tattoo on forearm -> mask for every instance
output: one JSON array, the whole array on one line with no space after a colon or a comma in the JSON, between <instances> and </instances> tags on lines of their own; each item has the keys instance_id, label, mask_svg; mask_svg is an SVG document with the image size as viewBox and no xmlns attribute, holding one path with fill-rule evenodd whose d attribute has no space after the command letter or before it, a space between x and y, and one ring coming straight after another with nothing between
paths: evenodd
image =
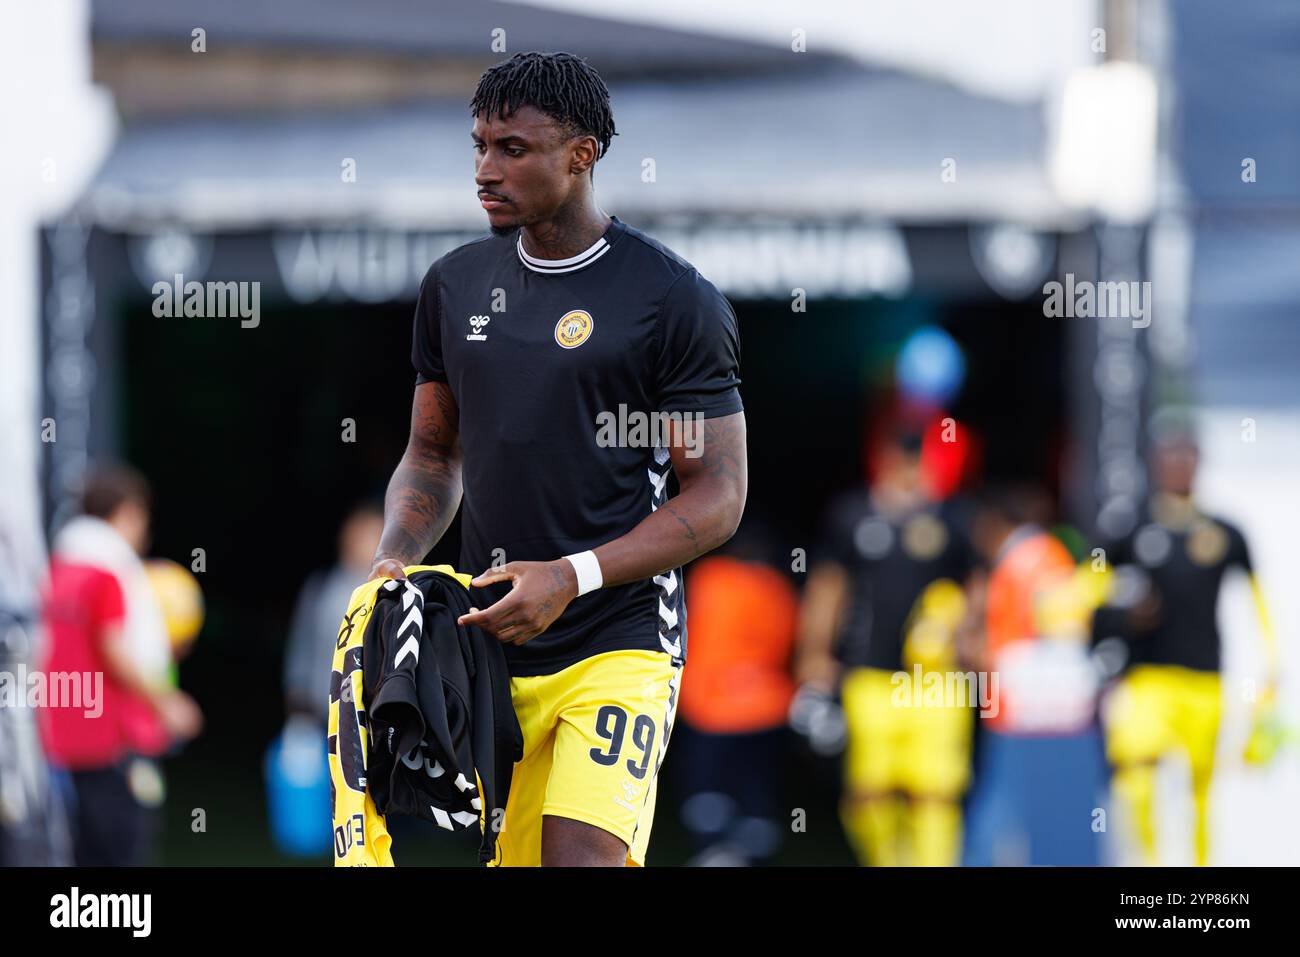
<instances>
[{"instance_id":1,"label":"tattoo on forearm","mask_svg":"<svg viewBox=\"0 0 1300 957\"><path fill-rule=\"evenodd\" d=\"M391 479L386 498L386 524L379 548L379 555L397 559L406 565L420 561L443 535L453 519L461 498L461 485L458 467L446 451L438 450L424 452L408 449Z\"/></svg>"},{"instance_id":2,"label":"tattoo on forearm","mask_svg":"<svg viewBox=\"0 0 1300 957\"><path fill-rule=\"evenodd\" d=\"M684 531L684 538L692 543L696 555L700 554L704 549L700 548L698 537L689 519L679 511L678 507L674 506L673 501L671 500L660 507L660 511L666 511L674 517Z\"/></svg>"}]
</instances>

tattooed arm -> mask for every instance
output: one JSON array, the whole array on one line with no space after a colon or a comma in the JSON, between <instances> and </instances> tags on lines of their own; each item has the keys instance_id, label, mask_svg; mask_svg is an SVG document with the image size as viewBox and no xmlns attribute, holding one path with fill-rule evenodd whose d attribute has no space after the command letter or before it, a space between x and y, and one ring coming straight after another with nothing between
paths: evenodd
<instances>
[{"instance_id":1,"label":"tattooed arm","mask_svg":"<svg viewBox=\"0 0 1300 957\"><path fill-rule=\"evenodd\" d=\"M458 408L448 383L434 381L416 385L408 445L390 480L385 499L385 524L370 576L404 579L403 566L420 562L447 530L459 507L462 492L461 455L458 433Z\"/></svg>"},{"instance_id":2,"label":"tattooed arm","mask_svg":"<svg viewBox=\"0 0 1300 957\"><path fill-rule=\"evenodd\" d=\"M605 587L651 578L699 557L729 540L739 525L747 494L747 463L743 412L696 422L689 419L680 427L673 423L669 452L681 491L625 534L594 549ZM512 592L486 610L461 617L460 622L480 625L504 641L521 644L544 632L578 593L576 572L565 558L548 562L513 562L478 576L475 585L512 580ZM700 449L700 456L688 457L686 449ZM703 436L682 432L702 428Z\"/></svg>"}]
</instances>

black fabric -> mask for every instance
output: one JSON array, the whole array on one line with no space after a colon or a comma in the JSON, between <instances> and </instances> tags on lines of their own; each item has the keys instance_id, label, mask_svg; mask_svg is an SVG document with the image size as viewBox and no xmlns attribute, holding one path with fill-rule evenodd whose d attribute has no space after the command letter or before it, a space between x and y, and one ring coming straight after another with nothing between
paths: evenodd
<instances>
[{"instance_id":1,"label":"black fabric","mask_svg":"<svg viewBox=\"0 0 1300 957\"><path fill-rule=\"evenodd\" d=\"M522 757L522 734L511 703L508 671L500 643L475 627L458 626L456 619L470 609L469 591L455 579L438 572L415 572L406 583L391 581L380 587L362 648L365 703L372 735L367 774L369 790L379 813L413 815L452 831L477 825L485 808L486 824L479 859L487 863L495 855L496 822L500 822L509 791L514 763Z\"/></svg>"},{"instance_id":2,"label":"black fabric","mask_svg":"<svg viewBox=\"0 0 1300 957\"><path fill-rule=\"evenodd\" d=\"M635 435L636 425L660 413L713 418L741 412L737 318L724 296L685 261L643 233L614 219L602 240L608 245L573 271L539 274L522 262L516 248L518 233L489 237L451 251L432 265L422 284L414 322L413 360L418 382L446 381L457 400L463 464L461 569L478 574L496 561L548 561L596 547L628 532L665 500L671 467L665 449L656 454L651 434ZM504 647L512 675L550 674L592 655L624 649L656 650L684 659L686 614L679 569L658 581L645 580L602 589L575 599L543 634L521 646ZM578 310L590 317L590 333L576 345L562 346L556 334L559 321ZM601 436L601 425L623 415L625 440L613 445ZM509 584L488 586L485 607L508 593Z\"/></svg>"},{"instance_id":3,"label":"black fabric","mask_svg":"<svg viewBox=\"0 0 1300 957\"><path fill-rule=\"evenodd\" d=\"M128 775L129 761L124 761L114 766L101 769L69 771L69 777L74 792L73 827L73 852L75 864L82 867L115 867L144 865L152 860L157 827L157 812L140 804L132 792Z\"/></svg>"},{"instance_id":4,"label":"black fabric","mask_svg":"<svg viewBox=\"0 0 1300 957\"><path fill-rule=\"evenodd\" d=\"M1105 546L1108 559L1118 571L1125 566L1141 569L1149 587L1159 599L1159 610L1149 630L1139 631L1130 624L1127 613L1117 609L1101 609L1093 622L1094 639L1113 636L1123 638L1129 645L1129 664L1177 665L1195 670L1214 672L1221 669L1220 634L1217 623L1217 607L1224 575L1233 566L1250 574L1253 567L1245 537L1236 526L1220 518L1199 514L1181 527L1156 521L1148 508L1143 520L1130 534Z\"/></svg>"},{"instance_id":5,"label":"black fabric","mask_svg":"<svg viewBox=\"0 0 1300 957\"><path fill-rule=\"evenodd\" d=\"M715 734L696 729L683 719L673 730L675 777L681 784L680 816L698 853L723 845L749 863L767 863L778 851L782 834L783 789L791 732L786 726L735 734ZM692 804L698 809L701 795L712 795L713 813L705 814L692 813Z\"/></svg>"},{"instance_id":6,"label":"black fabric","mask_svg":"<svg viewBox=\"0 0 1300 957\"><path fill-rule=\"evenodd\" d=\"M845 495L832 506L817 557L839 563L849 575L850 598L836 639L835 651L839 660L848 667L868 667L892 671L908 667L902 659L905 624L918 598L931 583L944 578L963 584L974 566L973 552L951 508L940 504L930 505L901 517L886 517L875 509L866 490Z\"/></svg>"}]
</instances>

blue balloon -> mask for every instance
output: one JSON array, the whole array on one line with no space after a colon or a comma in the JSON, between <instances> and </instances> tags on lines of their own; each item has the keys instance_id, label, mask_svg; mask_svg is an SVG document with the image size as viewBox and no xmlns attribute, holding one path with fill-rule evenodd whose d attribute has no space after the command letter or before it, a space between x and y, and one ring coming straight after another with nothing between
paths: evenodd
<instances>
[{"instance_id":1,"label":"blue balloon","mask_svg":"<svg viewBox=\"0 0 1300 957\"><path fill-rule=\"evenodd\" d=\"M936 327L926 326L917 330L905 341L896 359L896 375L898 386L906 397L938 403L944 403L953 397L961 387L965 374L965 360L960 348L948 333Z\"/></svg>"}]
</instances>

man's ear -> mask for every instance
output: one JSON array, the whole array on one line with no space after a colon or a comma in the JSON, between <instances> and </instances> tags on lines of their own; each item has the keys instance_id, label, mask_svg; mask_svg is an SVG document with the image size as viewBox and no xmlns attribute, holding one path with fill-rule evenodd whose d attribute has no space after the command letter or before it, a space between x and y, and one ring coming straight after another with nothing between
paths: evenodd
<instances>
[{"instance_id":1,"label":"man's ear","mask_svg":"<svg viewBox=\"0 0 1300 957\"><path fill-rule=\"evenodd\" d=\"M588 172L594 165L598 157L598 146L595 136L577 136L571 143L571 154L570 168L571 174L577 176Z\"/></svg>"}]
</instances>

